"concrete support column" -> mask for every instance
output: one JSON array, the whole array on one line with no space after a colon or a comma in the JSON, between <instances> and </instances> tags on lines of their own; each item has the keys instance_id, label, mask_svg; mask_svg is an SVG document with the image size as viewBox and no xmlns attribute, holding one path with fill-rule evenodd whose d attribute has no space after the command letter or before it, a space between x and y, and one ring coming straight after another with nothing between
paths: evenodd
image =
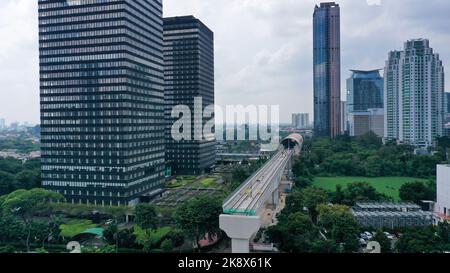
<instances>
[{"instance_id":1,"label":"concrete support column","mask_svg":"<svg viewBox=\"0 0 450 273\"><path fill-rule=\"evenodd\" d=\"M292 158L288 160L286 169L289 170L293 169L292 168L293 162L292 163Z\"/></svg>"},{"instance_id":2,"label":"concrete support column","mask_svg":"<svg viewBox=\"0 0 450 273\"><path fill-rule=\"evenodd\" d=\"M272 201L273 205L278 206L279 202L280 195L279 190L280 189L276 189L272 194Z\"/></svg>"},{"instance_id":3,"label":"concrete support column","mask_svg":"<svg viewBox=\"0 0 450 273\"><path fill-rule=\"evenodd\" d=\"M232 238L232 253L250 253L250 244L249 239L246 239Z\"/></svg>"},{"instance_id":4,"label":"concrete support column","mask_svg":"<svg viewBox=\"0 0 450 273\"><path fill-rule=\"evenodd\" d=\"M232 239L232 253L237 253L244 254L250 252L250 240L253 235L258 232L261 226L261 219L257 216L249 216L233 215L229 215L221 214L219 220L220 224L220 228Z\"/></svg>"}]
</instances>

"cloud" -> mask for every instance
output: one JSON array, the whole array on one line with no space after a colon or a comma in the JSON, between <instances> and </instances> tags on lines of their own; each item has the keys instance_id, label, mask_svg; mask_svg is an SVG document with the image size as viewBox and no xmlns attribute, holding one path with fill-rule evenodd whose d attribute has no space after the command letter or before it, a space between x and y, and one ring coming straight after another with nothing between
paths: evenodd
<instances>
[{"instance_id":1,"label":"cloud","mask_svg":"<svg viewBox=\"0 0 450 273\"><path fill-rule=\"evenodd\" d=\"M39 122L39 86L38 63L38 37L37 12L37 1L21 0L6 0L0 8L0 87L0 117L6 118L10 122L16 120Z\"/></svg>"},{"instance_id":2,"label":"cloud","mask_svg":"<svg viewBox=\"0 0 450 273\"><path fill-rule=\"evenodd\" d=\"M275 104L280 105L282 121L289 121L292 112L313 112L312 97L312 16L314 7L319 1L307 0L164 0L165 16L187 15L192 14L199 18L215 32L216 101L219 105L234 104ZM345 80L350 74L349 69L362 69L383 68L389 50L401 49L405 40L412 38L429 38L435 51L439 53L446 67L450 62L450 37L447 32L450 21L450 2L446 0L343 0L338 1L341 7L342 51L342 93L345 94ZM9 120L23 120L39 122L39 93L37 33L37 0L6 0L0 7L0 71L0 117L5 117ZM447 88L450 92L449 84L450 79L447 72Z\"/></svg>"}]
</instances>

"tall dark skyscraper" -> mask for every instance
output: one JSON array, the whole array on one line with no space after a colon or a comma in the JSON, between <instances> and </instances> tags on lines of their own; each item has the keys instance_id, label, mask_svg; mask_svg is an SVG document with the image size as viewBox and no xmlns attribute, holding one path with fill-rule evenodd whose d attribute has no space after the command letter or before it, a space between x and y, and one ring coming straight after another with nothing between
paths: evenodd
<instances>
[{"instance_id":1,"label":"tall dark skyscraper","mask_svg":"<svg viewBox=\"0 0 450 273\"><path fill-rule=\"evenodd\" d=\"M42 148L42 171L43 187L62 193L69 203L108 205L125 205L137 203L141 197L157 194L164 180L164 97L162 0L128 0L116 1L94 0L39 0L40 88L41 98Z\"/></svg>"},{"instance_id":2,"label":"tall dark skyscraper","mask_svg":"<svg viewBox=\"0 0 450 273\"><path fill-rule=\"evenodd\" d=\"M341 102L340 75L340 9L339 5L333 2L327 2L315 7L313 23L314 71L314 126L315 134L319 136L327 136L334 137L341 133L340 123L340 106Z\"/></svg>"},{"instance_id":3,"label":"tall dark skyscraper","mask_svg":"<svg viewBox=\"0 0 450 273\"><path fill-rule=\"evenodd\" d=\"M206 122L212 118L195 117L194 112L195 98L202 98L201 111L207 106L214 104L214 33L199 20L192 16L164 18L164 49L165 71L165 101L166 105L165 112L167 124L166 131L166 161L171 164L176 174L199 174L204 172L215 163L215 135L205 135L200 139L194 137L196 133L194 127L196 118L201 128L196 128L201 130ZM192 113L191 118L192 125L191 140L176 141L171 134L172 125L178 118L173 118L171 114L173 107L179 105L184 105L189 107Z\"/></svg>"}]
</instances>

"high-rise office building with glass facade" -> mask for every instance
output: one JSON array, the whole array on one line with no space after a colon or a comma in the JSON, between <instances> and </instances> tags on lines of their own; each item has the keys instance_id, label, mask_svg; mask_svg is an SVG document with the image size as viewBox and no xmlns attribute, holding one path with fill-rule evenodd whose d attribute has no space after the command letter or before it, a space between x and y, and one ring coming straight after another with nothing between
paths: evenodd
<instances>
[{"instance_id":1,"label":"high-rise office building with glass facade","mask_svg":"<svg viewBox=\"0 0 450 273\"><path fill-rule=\"evenodd\" d=\"M414 145L426 147L432 145L435 140L438 136L443 136L444 122L444 68L439 56L430 46L429 40L423 39L414 39L406 42L402 51L393 51L389 53L389 57L385 69L385 136L387 139L394 140Z\"/></svg>"},{"instance_id":2,"label":"high-rise office building with glass facade","mask_svg":"<svg viewBox=\"0 0 450 273\"><path fill-rule=\"evenodd\" d=\"M367 111L368 109L379 108L384 108L384 81L378 70L365 71L361 70L351 70L352 74L350 78L347 81L347 108L349 112Z\"/></svg>"},{"instance_id":3,"label":"high-rise office building with glass facade","mask_svg":"<svg viewBox=\"0 0 450 273\"><path fill-rule=\"evenodd\" d=\"M200 174L208 171L211 166L215 164L216 156L215 151L215 134L204 134L203 129L206 123L213 119L213 114L209 117L200 113L195 113L195 103L201 112L205 107L214 105L214 33L198 19L192 16L183 16L181 17L164 18L164 47L165 73L165 103L166 127L166 162L171 165L175 174ZM172 135L172 126L181 116L172 117L173 108L179 105L188 106L191 113L191 131L189 139L175 140ZM202 100L196 103L196 99Z\"/></svg>"},{"instance_id":4,"label":"high-rise office building with glass facade","mask_svg":"<svg viewBox=\"0 0 450 273\"><path fill-rule=\"evenodd\" d=\"M316 135L334 137L341 133L341 115L340 111L341 101L340 44L340 9L339 5L333 2L327 2L315 7L313 23L314 71L314 131Z\"/></svg>"},{"instance_id":5,"label":"high-rise office building with glass facade","mask_svg":"<svg viewBox=\"0 0 450 273\"><path fill-rule=\"evenodd\" d=\"M42 183L45 188L59 192L66 197L67 202L102 205L125 205L137 203L142 197L158 194L164 180L164 100L162 0L39 0L39 35L42 144Z\"/></svg>"},{"instance_id":6,"label":"high-rise office building with glass facade","mask_svg":"<svg viewBox=\"0 0 450 273\"><path fill-rule=\"evenodd\" d=\"M350 78L347 81L347 103L349 134L351 136L359 136L371 131L382 137L384 136L384 129L379 128L384 127L383 122L379 122L383 120L384 94L384 81L378 70L371 70L367 71L363 70L351 70L352 74ZM377 125L375 127L369 126L372 122L369 122L375 118L377 122L372 123Z\"/></svg>"}]
</instances>

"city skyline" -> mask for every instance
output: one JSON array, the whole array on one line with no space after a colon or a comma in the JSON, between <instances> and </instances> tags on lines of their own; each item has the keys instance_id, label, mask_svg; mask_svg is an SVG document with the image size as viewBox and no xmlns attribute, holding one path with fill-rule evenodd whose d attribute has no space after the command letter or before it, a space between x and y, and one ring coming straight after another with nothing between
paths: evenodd
<instances>
[{"instance_id":1,"label":"city skyline","mask_svg":"<svg viewBox=\"0 0 450 273\"><path fill-rule=\"evenodd\" d=\"M219 105L234 104L265 104L269 101L282 106L281 119L282 123L290 123L291 113L300 112L312 113L312 8L320 1L293 1L289 0L275 1L213 1L195 0L183 1L165 0L165 17L192 13L216 31L216 100ZM380 6L368 5L366 1L346 0L337 2L341 6L342 18L342 60L341 93L345 101L345 80L350 74L349 69L371 69L382 68L388 52L402 46L403 41L413 38L429 38L445 65L450 58L450 48L446 47L450 41L445 28L450 7L446 2L437 0L429 2L425 5L420 1L390 1L382 1ZM0 65L4 70L0 74L0 81L3 86L2 98L0 102L0 117L5 118L8 124L16 120L37 123L39 119L38 64L37 59L37 37L35 25L37 21L36 2L27 0L6 1L0 9L0 35L10 38L1 44ZM278 95L277 89L282 89L283 94L294 99L287 100ZM446 74L446 90L450 90L448 76ZM367 20L366 24L359 25L360 20ZM231 16L235 19L231 22L226 20ZM434 14L431 18L426 14ZM397 27L391 28L394 23Z\"/></svg>"}]
</instances>

